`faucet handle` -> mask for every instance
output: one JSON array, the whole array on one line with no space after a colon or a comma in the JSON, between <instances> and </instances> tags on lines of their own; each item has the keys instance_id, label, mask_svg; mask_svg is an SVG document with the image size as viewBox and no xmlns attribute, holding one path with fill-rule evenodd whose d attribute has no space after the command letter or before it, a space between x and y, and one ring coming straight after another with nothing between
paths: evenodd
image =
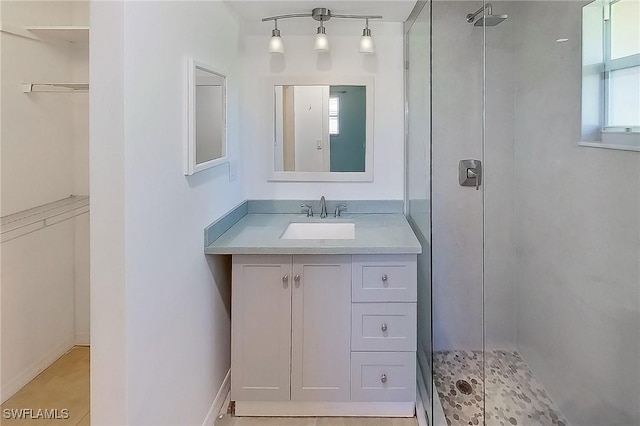
<instances>
[{"instance_id":1,"label":"faucet handle","mask_svg":"<svg viewBox=\"0 0 640 426\"><path fill-rule=\"evenodd\" d=\"M335 209L334 216L336 218L341 216L341 211L347 208L347 205L343 203L339 204L338 204Z\"/></svg>"},{"instance_id":2,"label":"faucet handle","mask_svg":"<svg viewBox=\"0 0 640 426\"><path fill-rule=\"evenodd\" d=\"M310 205L305 204L301 204L301 206L299 207L305 208L307 209L306 214L307 212L307 217L313 217L313 215L312 206Z\"/></svg>"}]
</instances>

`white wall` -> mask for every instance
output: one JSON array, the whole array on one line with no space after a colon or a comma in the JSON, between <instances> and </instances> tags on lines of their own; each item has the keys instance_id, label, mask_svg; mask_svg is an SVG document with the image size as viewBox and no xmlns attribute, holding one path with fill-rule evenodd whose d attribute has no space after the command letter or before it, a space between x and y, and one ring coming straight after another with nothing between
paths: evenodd
<instances>
[{"instance_id":1,"label":"white wall","mask_svg":"<svg viewBox=\"0 0 640 426\"><path fill-rule=\"evenodd\" d=\"M580 133L580 31L582 2L524 2L512 11L518 23L516 56L519 66L515 107L516 143L517 283L517 326L518 348L571 424L588 426L640 424L640 211L640 153L579 147ZM567 43L555 43L556 38L569 38Z\"/></svg>"},{"instance_id":2,"label":"white wall","mask_svg":"<svg viewBox=\"0 0 640 426\"><path fill-rule=\"evenodd\" d=\"M4 243L2 245L2 390L1 400L5 401L70 348L75 342L74 311L74 221L65 221Z\"/></svg>"},{"instance_id":3,"label":"white wall","mask_svg":"<svg viewBox=\"0 0 640 426\"><path fill-rule=\"evenodd\" d=\"M54 95L43 93L23 94L20 82L40 82L67 81L72 77L73 65L68 48L2 32L3 61L2 80L3 123L2 130L2 216L68 197L74 191L73 145L73 98L69 95ZM71 2L3 2L3 26L68 24L71 19Z\"/></svg>"},{"instance_id":4,"label":"white wall","mask_svg":"<svg viewBox=\"0 0 640 426\"><path fill-rule=\"evenodd\" d=\"M2 46L2 97L1 160L2 216L38 206L76 194L88 194L88 174L81 171L81 163L86 168L88 152L87 130L88 124L88 95L82 94L22 93L21 82L61 82L86 81L88 58L86 49L72 49L67 46L25 38L4 32L0 35ZM6 399L77 342L88 343L88 300L78 296L88 293L88 214L64 222L2 244L2 400ZM2 26L9 30L26 25L55 25L86 24L87 18L78 2L2 2Z\"/></svg>"},{"instance_id":5,"label":"white wall","mask_svg":"<svg viewBox=\"0 0 640 426\"><path fill-rule=\"evenodd\" d=\"M74 271L74 284L75 324L76 344L85 345L90 344L90 303L89 238L89 213L74 219L75 256ZM72 129L73 133L73 194L89 195L89 96L85 94L79 94L72 97L73 119ZM72 82L89 82L89 53L88 48L75 48L68 51L72 61ZM89 25L88 1L73 1L72 8L72 20L74 25Z\"/></svg>"},{"instance_id":6,"label":"white wall","mask_svg":"<svg viewBox=\"0 0 640 426\"><path fill-rule=\"evenodd\" d=\"M329 165L324 166L324 152L328 150L330 145L326 142L328 131L324 117L329 115L324 105L328 105L329 86L302 86L294 88L294 114L293 122L295 133L295 170L313 172L329 171ZM322 149L317 149L318 143Z\"/></svg>"},{"instance_id":7,"label":"white wall","mask_svg":"<svg viewBox=\"0 0 640 426\"><path fill-rule=\"evenodd\" d=\"M185 178L182 168L182 145L185 137L186 59L189 55L228 74L228 128L229 156L237 162L239 147L239 116L241 65L239 58L239 30L236 18L222 2L95 2L91 9L92 68L91 129L92 255L92 425L133 424L201 425L230 366L230 265L227 258L203 255L203 229L244 199L242 179L230 179L227 164Z\"/></svg>"},{"instance_id":8,"label":"white wall","mask_svg":"<svg viewBox=\"0 0 640 426\"><path fill-rule=\"evenodd\" d=\"M125 213L124 96L124 5L120 2L92 2L90 10L90 178L91 204L90 263L91 297L90 301L91 323L91 423L95 425L128 425L127 354L126 335Z\"/></svg>"},{"instance_id":9,"label":"white wall","mask_svg":"<svg viewBox=\"0 0 640 426\"><path fill-rule=\"evenodd\" d=\"M242 40L244 80L243 88L242 135L244 150L243 160L246 165L246 196L251 199L314 199L324 195L330 199L403 199L404 173L403 36L401 23L370 22L376 46L377 55L369 56L358 53L359 41L362 31L362 23L357 21L336 20L326 24L331 50L329 54L318 55L313 49L315 27L306 21L300 23L295 20L279 23L285 47L285 54L281 56L268 54L270 24L250 24ZM273 168L272 155L273 87L269 85L269 79L276 76L373 76L375 80L374 155L374 182L352 183L306 183L266 182Z\"/></svg>"}]
</instances>

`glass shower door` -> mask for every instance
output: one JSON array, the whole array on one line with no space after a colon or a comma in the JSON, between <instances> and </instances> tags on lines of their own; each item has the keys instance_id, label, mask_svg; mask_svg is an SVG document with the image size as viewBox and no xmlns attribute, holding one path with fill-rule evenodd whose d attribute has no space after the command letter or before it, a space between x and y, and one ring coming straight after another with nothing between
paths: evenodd
<instances>
[{"instance_id":1,"label":"glass shower door","mask_svg":"<svg viewBox=\"0 0 640 426\"><path fill-rule=\"evenodd\" d=\"M483 423L484 410L483 291L483 184L477 188L470 172L460 166L460 160L482 160L483 120L483 31L467 22L466 15L482 7L482 2L472 1L432 1L432 161L431 166L432 188L432 298L434 406L434 425L475 425ZM460 170L472 186L460 186ZM445 420L438 423L438 412Z\"/></svg>"},{"instance_id":2,"label":"glass shower door","mask_svg":"<svg viewBox=\"0 0 640 426\"><path fill-rule=\"evenodd\" d=\"M425 2L418 2L410 18L405 25L405 50L406 72L405 76L406 122L406 216L422 246L422 252L418 257L418 301L417 305L418 323L418 345L417 349L418 367L418 382L421 398L417 405L417 411L423 410L429 420L433 424L432 398L433 394L432 382L431 277L431 215L430 202L431 120L430 53L431 6Z\"/></svg>"}]
</instances>

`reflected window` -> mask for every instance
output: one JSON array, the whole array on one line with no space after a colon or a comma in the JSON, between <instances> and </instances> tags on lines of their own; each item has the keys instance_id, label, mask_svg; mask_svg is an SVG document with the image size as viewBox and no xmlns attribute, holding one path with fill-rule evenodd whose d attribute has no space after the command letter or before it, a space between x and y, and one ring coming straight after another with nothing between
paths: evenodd
<instances>
[{"instance_id":1,"label":"reflected window","mask_svg":"<svg viewBox=\"0 0 640 426\"><path fill-rule=\"evenodd\" d=\"M329 134L332 136L339 135L339 97L329 97Z\"/></svg>"},{"instance_id":2,"label":"reflected window","mask_svg":"<svg viewBox=\"0 0 640 426\"><path fill-rule=\"evenodd\" d=\"M606 134L626 133L640 135L640 2L636 0L597 0L583 7L582 60L582 136L584 141L600 141L606 139ZM625 140L636 142L640 147L640 137Z\"/></svg>"}]
</instances>

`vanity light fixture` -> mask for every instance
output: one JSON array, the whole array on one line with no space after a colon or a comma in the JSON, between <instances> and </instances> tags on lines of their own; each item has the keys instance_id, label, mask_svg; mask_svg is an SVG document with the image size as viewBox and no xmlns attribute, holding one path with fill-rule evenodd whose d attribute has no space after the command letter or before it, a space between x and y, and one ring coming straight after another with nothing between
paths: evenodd
<instances>
[{"instance_id":1,"label":"vanity light fixture","mask_svg":"<svg viewBox=\"0 0 640 426\"><path fill-rule=\"evenodd\" d=\"M292 14L275 16L263 18L262 21L275 21L275 28L272 32L269 48L269 53L283 53L284 51L282 40L280 36L280 32L277 27L277 20L293 18L310 17L320 22L317 32L314 44L314 49L319 52L329 52L329 44L324 23L332 18L351 19L364 19L366 24L360 43L360 47L359 52L367 54L371 54L375 52L371 31L368 24L370 19L382 19L383 17L379 15L348 15L332 14L331 10L324 8L314 8L310 13Z\"/></svg>"},{"instance_id":2,"label":"vanity light fixture","mask_svg":"<svg viewBox=\"0 0 640 426\"><path fill-rule=\"evenodd\" d=\"M284 53L284 48L282 40L280 35L280 31L277 26L277 19L273 21L275 21L275 27L272 31L272 36L270 40L269 47L269 52L272 53L280 53L280 54Z\"/></svg>"}]
</instances>

